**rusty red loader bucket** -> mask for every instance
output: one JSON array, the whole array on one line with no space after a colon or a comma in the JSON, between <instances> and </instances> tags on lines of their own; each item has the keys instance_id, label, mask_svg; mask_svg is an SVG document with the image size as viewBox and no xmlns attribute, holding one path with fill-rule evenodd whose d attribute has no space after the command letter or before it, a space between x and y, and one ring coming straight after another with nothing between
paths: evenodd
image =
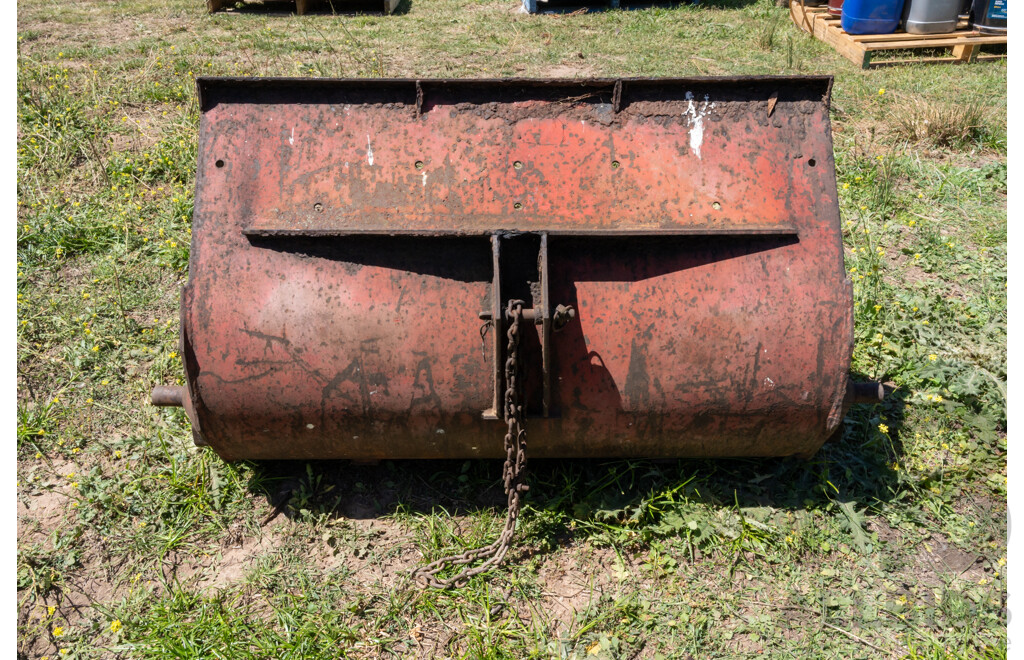
<instances>
[{"instance_id":1,"label":"rusty red loader bucket","mask_svg":"<svg viewBox=\"0 0 1024 660\"><path fill-rule=\"evenodd\" d=\"M848 378L853 333L851 285L845 276L828 109L831 81L827 76L764 78L576 80L384 80L202 79L198 82L202 112L190 271L180 304L186 387L155 390L157 405L185 405L198 445L208 445L226 459L361 459L503 457L509 385L521 393L533 457L699 457L812 455L837 428L851 402L880 398L877 383L854 387ZM516 356L510 355L510 325L517 324ZM518 383L508 383L511 357Z\"/></svg>"}]
</instances>

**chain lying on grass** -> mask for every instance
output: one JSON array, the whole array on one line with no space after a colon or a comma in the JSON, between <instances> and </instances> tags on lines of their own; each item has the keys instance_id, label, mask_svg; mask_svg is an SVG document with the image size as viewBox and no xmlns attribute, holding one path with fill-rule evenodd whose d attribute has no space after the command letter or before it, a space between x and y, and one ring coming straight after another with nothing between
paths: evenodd
<instances>
[{"instance_id":1,"label":"chain lying on grass","mask_svg":"<svg viewBox=\"0 0 1024 660\"><path fill-rule=\"evenodd\" d=\"M502 561L510 547L520 510L522 496L529 488L523 483L526 464L526 436L521 397L522 383L520 377L519 355L520 327L524 304L523 300L510 300L506 313L511 321L508 331L508 345L505 372L507 387L504 397L504 417L507 423L507 432L504 438L506 458L503 470L504 489L507 497L507 515L504 526L498 538L487 546L471 550L435 561L414 571L412 576L421 586L442 589L463 587L473 576L483 573ZM439 578L438 574L448 567L471 564L484 559L482 564L464 570L451 578Z\"/></svg>"}]
</instances>

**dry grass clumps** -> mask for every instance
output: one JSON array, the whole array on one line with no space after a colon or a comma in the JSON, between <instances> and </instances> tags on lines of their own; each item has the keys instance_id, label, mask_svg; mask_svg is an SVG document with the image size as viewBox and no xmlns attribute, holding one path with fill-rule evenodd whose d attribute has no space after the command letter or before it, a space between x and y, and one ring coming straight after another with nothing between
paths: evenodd
<instances>
[{"instance_id":1,"label":"dry grass clumps","mask_svg":"<svg viewBox=\"0 0 1024 660\"><path fill-rule=\"evenodd\" d=\"M956 146L981 141L989 132L986 111L980 104L968 102L945 102L921 99L916 99L902 104L892 112L891 123L897 135L909 141L929 141L938 146Z\"/></svg>"}]
</instances>

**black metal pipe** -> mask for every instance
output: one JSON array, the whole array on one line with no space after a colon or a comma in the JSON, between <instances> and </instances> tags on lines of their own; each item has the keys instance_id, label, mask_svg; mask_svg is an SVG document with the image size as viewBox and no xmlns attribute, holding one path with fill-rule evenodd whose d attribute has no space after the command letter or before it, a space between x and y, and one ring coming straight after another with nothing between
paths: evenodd
<instances>
[{"instance_id":1,"label":"black metal pipe","mask_svg":"<svg viewBox=\"0 0 1024 660\"><path fill-rule=\"evenodd\" d=\"M171 407L182 407L184 404L184 398L186 394L185 388L180 386L158 386L153 389L151 396L151 401L154 406Z\"/></svg>"},{"instance_id":2,"label":"black metal pipe","mask_svg":"<svg viewBox=\"0 0 1024 660\"><path fill-rule=\"evenodd\" d=\"M848 387L848 391L847 395L853 404L874 404L882 402L885 397L885 389L882 383L878 382L867 382L861 383L850 381Z\"/></svg>"}]
</instances>

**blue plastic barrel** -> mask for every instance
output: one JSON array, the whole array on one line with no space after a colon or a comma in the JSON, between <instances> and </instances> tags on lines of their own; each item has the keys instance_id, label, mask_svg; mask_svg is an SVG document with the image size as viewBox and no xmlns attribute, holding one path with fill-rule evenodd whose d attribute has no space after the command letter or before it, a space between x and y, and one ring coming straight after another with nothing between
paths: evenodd
<instances>
[{"instance_id":1,"label":"blue plastic barrel","mask_svg":"<svg viewBox=\"0 0 1024 660\"><path fill-rule=\"evenodd\" d=\"M886 34L894 32L899 24L902 14L904 0L845 0L842 7L841 22L842 29L849 34Z\"/></svg>"}]
</instances>

